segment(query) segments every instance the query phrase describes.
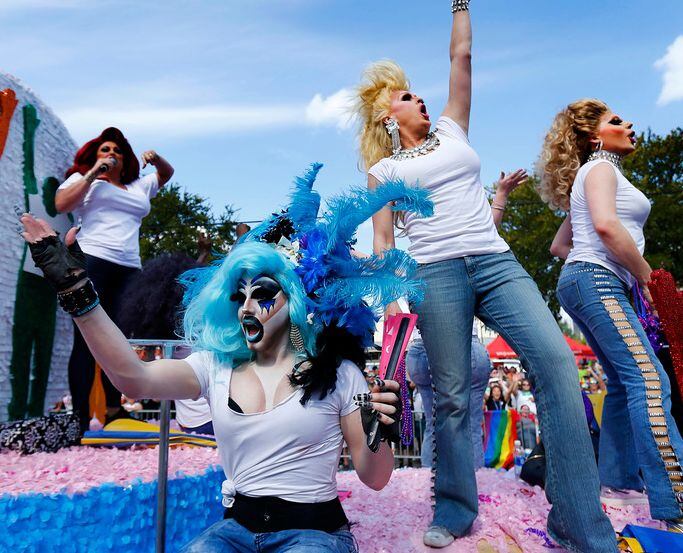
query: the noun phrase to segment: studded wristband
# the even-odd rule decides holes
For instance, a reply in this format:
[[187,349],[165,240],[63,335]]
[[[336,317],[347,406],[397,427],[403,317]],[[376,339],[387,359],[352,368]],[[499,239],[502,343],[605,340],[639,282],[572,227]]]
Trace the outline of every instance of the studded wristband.
[[60,305],[67,313],[74,317],[78,317],[87,313],[96,307],[100,303],[99,298],[91,281],[88,279],[84,285],[77,289],[66,292],[61,292],[57,294],[57,298]]
[[470,0],[452,0],[452,13],[469,10],[469,6]]

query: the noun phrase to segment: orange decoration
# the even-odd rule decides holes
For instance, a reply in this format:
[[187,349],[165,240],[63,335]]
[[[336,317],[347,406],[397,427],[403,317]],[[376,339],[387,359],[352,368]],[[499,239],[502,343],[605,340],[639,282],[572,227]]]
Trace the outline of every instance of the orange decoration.
[[102,381],[100,364],[96,364],[95,369],[95,376],[89,397],[90,415],[91,419],[94,415],[103,425],[105,423],[106,409],[106,400]]
[[0,92],[0,157],[2,157],[9,132],[10,123],[15,109],[18,103],[15,92],[11,89],[5,89]]

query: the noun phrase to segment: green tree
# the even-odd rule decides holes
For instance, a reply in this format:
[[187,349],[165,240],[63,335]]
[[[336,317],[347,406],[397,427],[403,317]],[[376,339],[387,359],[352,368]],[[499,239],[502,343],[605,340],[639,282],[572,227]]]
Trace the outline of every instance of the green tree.
[[625,159],[623,164],[625,176],[651,200],[652,209],[644,230],[646,242],[645,256],[654,269],[662,267],[671,272],[679,283],[683,280],[683,128],[678,127],[665,136],[660,136],[649,131],[639,137],[636,151]]
[[502,236],[508,243],[520,262],[534,280],[553,313],[558,316],[560,307],[555,294],[555,288],[563,262],[550,254],[549,249],[553,239],[563,219],[563,215],[552,211],[542,202],[535,189],[538,179],[531,176],[527,182],[510,195],[500,231]]
[[140,250],[143,261],[163,253],[184,252],[194,257],[198,255],[197,239],[201,231],[212,239],[212,249],[216,252],[225,252],[234,241],[234,209],[230,206],[225,206],[223,213],[217,217],[212,213],[208,200],[198,195],[182,190],[178,184],[169,184],[162,188],[153,200],[150,214],[143,219],[140,234]]

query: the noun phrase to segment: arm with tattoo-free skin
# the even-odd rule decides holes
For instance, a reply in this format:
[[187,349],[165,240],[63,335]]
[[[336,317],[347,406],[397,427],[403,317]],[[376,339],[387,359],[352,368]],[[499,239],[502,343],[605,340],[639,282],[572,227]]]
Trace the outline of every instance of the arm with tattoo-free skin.
[[169,162],[153,150],[143,152],[141,158],[143,162],[142,168],[144,169],[148,163],[156,168],[159,185],[159,189],[170,180],[174,173],[174,169]]
[[571,214],[568,214],[560,226],[554,238],[550,248],[550,253],[555,256],[561,259],[566,259],[568,256],[573,246],[573,235],[571,223]]
[[521,185],[527,181],[528,176],[525,169],[519,169],[511,173],[506,174],[502,170],[500,176],[495,188],[496,192],[491,205],[492,214],[495,226],[499,228],[502,222],[506,205],[510,194]]
[[[384,251],[395,248],[394,223],[394,216],[393,212],[389,206],[386,206],[378,211],[372,216],[373,232],[373,253],[379,256],[383,255]],[[392,315],[402,313],[400,306],[394,301],[388,305],[385,309],[384,315],[385,319]],[[379,183],[378,179],[368,173],[368,189],[373,191],[378,187]]]
[[652,269],[640,252],[635,242],[618,217],[616,207],[617,178],[615,171],[609,163],[599,163],[588,172],[585,183],[585,192],[589,210],[594,227],[601,240],[616,260],[630,272],[639,284],[645,298],[650,304],[654,305],[647,284],[650,279]]
[[[359,479],[366,485],[374,490],[381,490],[388,482],[394,469],[394,459],[391,447],[387,442],[382,441],[379,448],[374,454],[369,448],[366,442],[366,435],[363,429],[361,418],[361,408],[341,418],[341,426],[344,439],[348,447]],[[379,419],[381,424],[391,424],[395,421],[392,417],[397,411],[395,405],[398,401],[399,385],[397,381],[385,380],[383,392],[376,383],[371,389],[369,399],[372,408],[380,414]]]
[[467,134],[469,126],[472,89],[472,67],[471,63],[472,33],[469,10],[454,12],[449,52],[450,57],[449,96],[443,115],[453,119]]

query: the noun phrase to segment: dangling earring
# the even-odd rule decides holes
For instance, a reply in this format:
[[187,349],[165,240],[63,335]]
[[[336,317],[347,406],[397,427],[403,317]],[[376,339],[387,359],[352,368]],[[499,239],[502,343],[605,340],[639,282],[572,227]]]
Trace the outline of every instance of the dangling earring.
[[295,353],[295,361],[294,372],[298,373],[303,370],[303,366],[309,359],[308,353],[306,352],[303,337],[299,328],[297,325],[292,323],[290,326],[290,341]]
[[401,146],[398,122],[393,118],[388,118],[384,123],[387,131],[391,138],[392,142],[392,148],[393,154],[397,154],[401,150]]
[[292,323],[290,326],[290,341],[292,345],[295,352],[305,351],[304,343],[302,335],[300,330],[298,326]]
[[603,141],[600,139],[598,139],[598,141],[597,146],[595,150],[596,152],[602,150],[603,146]]

